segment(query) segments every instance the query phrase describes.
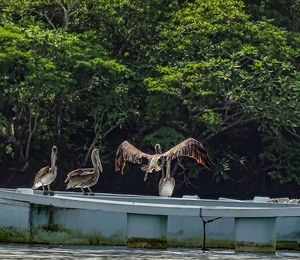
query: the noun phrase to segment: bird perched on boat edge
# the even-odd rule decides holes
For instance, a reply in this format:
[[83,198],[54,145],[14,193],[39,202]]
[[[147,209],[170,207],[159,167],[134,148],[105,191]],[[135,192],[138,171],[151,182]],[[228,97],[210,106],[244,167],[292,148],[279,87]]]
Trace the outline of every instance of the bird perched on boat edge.
[[81,168],[74,170],[69,173],[68,174],[66,180],[65,178],[65,183],[67,183],[67,185],[66,189],[75,188],[81,188],[82,191],[84,195],[88,195],[88,193],[83,189],[86,188],[90,191],[90,195],[94,195],[90,187],[94,186],[98,181],[101,172],[103,172],[103,169],[99,155],[99,150],[96,148],[94,148],[91,154],[91,159],[93,166],[93,168]]
[[[37,189],[42,186],[43,190],[43,194],[46,195],[49,193],[50,195],[54,195],[54,193],[51,189],[50,191],[50,185],[55,179],[57,175],[57,171],[58,167],[54,164],[56,164],[57,156],[58,151],[56,146],[55,145],[52,147],[51,156],[51,166],[47,166],[40,169],[37,173],[34,179],[34,183],[33,184],[32,189]],[[45,188],[46,184],[48,188],[48,192]]]

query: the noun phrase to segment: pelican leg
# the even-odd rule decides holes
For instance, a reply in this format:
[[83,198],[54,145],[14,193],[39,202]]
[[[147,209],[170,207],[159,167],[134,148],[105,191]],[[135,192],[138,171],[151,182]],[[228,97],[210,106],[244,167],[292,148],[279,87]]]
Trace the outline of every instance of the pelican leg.
[[48,195],[48,191],[46,190],[45,189],[44,185],[42,184],[43,191],[43,195]]
[[94,196],[95,195],[93,191],[89,188],[91,187],[88,187],[89,193],[90,191],[90,196]]
[[161,195],[161,191],[165,178],[164,167],[163,166],[161,167],[162,171],[161,169],[162,174],[161,172],[161,178],[159,182],[158,188],[159,194],[160,197]]
[[165,167],[160,168],[162,169],[161,172],[162,170],[162,174],[161,178],[164,178],[165,177],[164,168]]
[[171,172],[170,174],[171,170],[171,160],[169,160],[171,159],[167,160],[167,164],[166,175],[167,179],[170,179],[171,177]]
[[54,191],[50,190],[50,184],[46,185],[48,186],[48,191],[50,196],[53,196],[54,195]]
[[83,193],[83,195],[88,195],[88,194],[81,186],[81,189]]

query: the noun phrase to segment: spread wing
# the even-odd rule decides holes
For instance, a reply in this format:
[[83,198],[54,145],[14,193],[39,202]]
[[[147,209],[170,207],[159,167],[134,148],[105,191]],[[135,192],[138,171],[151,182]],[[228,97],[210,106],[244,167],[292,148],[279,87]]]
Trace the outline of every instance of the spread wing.
[[35,186],[35,184],[39,182],[50,170],[51,172],[51,170],[50,166],[46,166],[46,167],[41,168],[37,173],[34,180],[33,186]]
[[189,138],[175,146],[161,156],[165,157],[168,161],[168,159],[174,159],[181,156],[185,156],[193,158],[199,163],[206,167],[207,168],[213,167],[213,163],[206,150],[202,144],[198,141],[197,140],[192,138]]
[[115,171],[119,171],[120,170],[123,175],[123,170],[127,161],[134,163],[141,164],[142,162],[142,158],[146,158],[149,160],[151,159],[153,155],[151,155],[144,153],[135,147],[127,141],[125,141],[121,143],[121,144],[118,148],[116,153],[115,164]]

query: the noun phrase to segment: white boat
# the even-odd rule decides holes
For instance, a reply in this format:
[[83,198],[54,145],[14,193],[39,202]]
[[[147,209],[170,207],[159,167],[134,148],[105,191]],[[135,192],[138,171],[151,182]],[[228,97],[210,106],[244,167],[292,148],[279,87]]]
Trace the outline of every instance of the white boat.
[[[206,242],[207,247],[233,248],[237,251],[253,251],[274,252],[276,248],[299,249],[300,239],[300,204],[258,202],[234,200],[223,198],[219,200],[209,200],[199,199],[195,196],[184,196],[184,198],[166,198],[151,196],[99,193],[94,196],[85,196],[78,192],[55,192],[55,196],[46,196],[40,191],[24,188],[19,189],[0,189],[0,242],[43,243],[47,244],[116,245],[125,245],[135,247],[145,247],[162,248],[170,246],[191,247],[203,247],[203,227],[205,226]],[[207,225],[203,225],[203,221],[211,220],[216,219]],[[253,247],[249,245],[257,244]]]

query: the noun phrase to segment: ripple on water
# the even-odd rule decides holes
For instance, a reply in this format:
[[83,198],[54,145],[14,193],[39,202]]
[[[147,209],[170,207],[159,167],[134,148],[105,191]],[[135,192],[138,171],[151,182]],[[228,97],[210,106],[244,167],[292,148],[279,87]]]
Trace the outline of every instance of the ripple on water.
[[193,249],[181,248],[171,248],[164,250],[159,250],[137,249],[122,247],[111,247],[89,246],[56,246],[34,245],[10,244],[0,244],[0,259],[61,259],[184,259],[213,260],[226,259],[230,260],[235,259],[286,259],[284,260],[300,259],[300,251],[278,251],[274,254],[235,253],[233,250],[211,250],[203,253],[200,249],[191,248]]

